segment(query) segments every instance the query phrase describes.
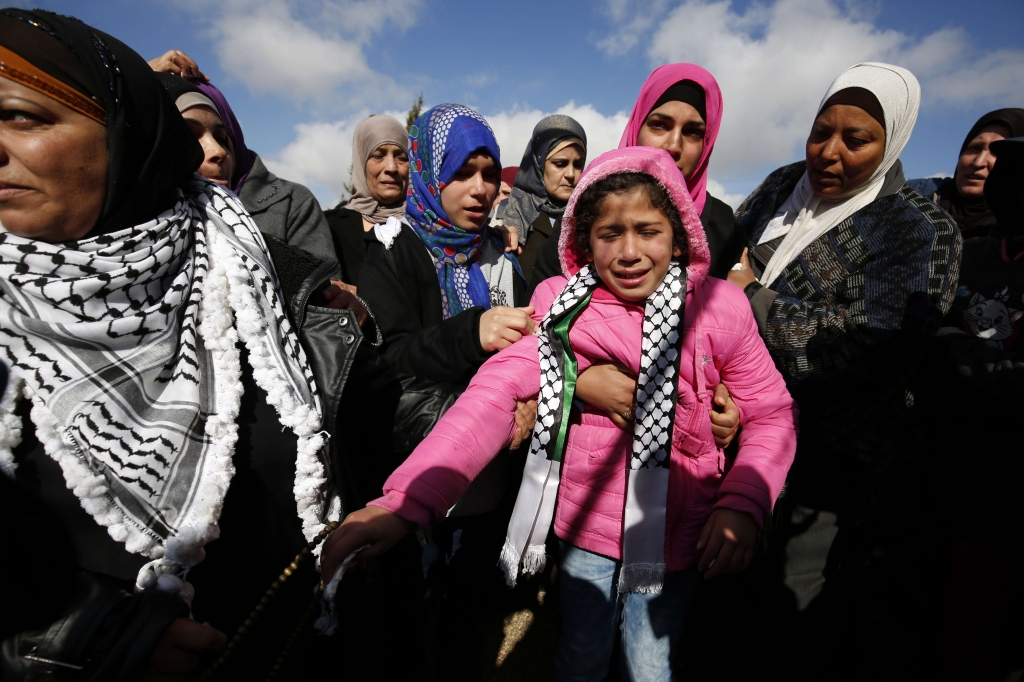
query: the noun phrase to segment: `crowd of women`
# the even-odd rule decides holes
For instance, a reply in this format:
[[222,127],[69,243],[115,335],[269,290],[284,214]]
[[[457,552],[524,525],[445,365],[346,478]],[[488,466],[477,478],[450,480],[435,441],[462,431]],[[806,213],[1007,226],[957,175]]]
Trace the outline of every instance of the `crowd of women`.
[[227,99],[183,52],[172,50],[148,63],[120,40],[75,19],[50,12],[0,9],[0,409],[0,503],[6,516],[1,670],[5,680],[478,679],[482,666],[481,619],[543,583],[561,618],[556,655],[541,666],[557,680],[788,679],[1002,680],[1024,668],[1019,435],[1024,369],[1016,345],[1024,309],[1024,138],[1024,109],[994,110],[968,131],[951,179],[906,180],[899,158],[913,132],[922,93],[914,75],[900,66],[861,62],[836,75],[810,124],[804,159],[773,171],[735,213],[706,189],[725,102],[713,75],[693,63],[661,65],[641,87],[618,149],[588,160],[586,130],[568,115],[538,121],[517,169],[502,168],[496,136],[480,113],[460,104],[435,105],[407,127],[385,115],[368,116],[354,130],[351,198],[324,212],[307,188],[274,175],[247,145]]

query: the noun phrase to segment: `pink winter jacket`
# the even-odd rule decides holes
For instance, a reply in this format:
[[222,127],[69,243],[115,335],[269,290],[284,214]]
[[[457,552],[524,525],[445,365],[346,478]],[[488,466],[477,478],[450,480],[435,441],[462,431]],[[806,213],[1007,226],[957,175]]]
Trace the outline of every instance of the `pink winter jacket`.
[[[707,276],[706,241],[690,204],[686,217],[691,239],[679,387],[670,469],[665,557],[668,571],[688,569],[698,561],[697,541],[710,512],[718,506],[748,512],[761,525],[780,493],[796,449],[796,407],[757,330],[747,298],[737,286]],[[481,367],[467,389],[414,452],[385,482],[385,496],[370,503],[421,526],[441,520],[493,457],[511,442],[516,401],[535,398],[540,389],[537,337],[528,336],[493,356]],[[632,434],[619,429],[604,413],[588,408],[571,424],[564,456],[554,523],[555,534],[572,545],[620,560],[628,459],[632,449]],[[568,334],[581,373],[596,362],[614,361],[639,372],[644,307],[618,299],[601,285]],[[714,442],[709,415],[714,386],[724,382],[740,410],[742,428],[736,460],[726,473],[725,458]],[[534,295],[535,319],[539,324],[568,280],[558,276],[540,283]],[[572,272],[576,268],[563,254],[563,269]],[[695,374],[695,365],[703,368],[703,382]]]

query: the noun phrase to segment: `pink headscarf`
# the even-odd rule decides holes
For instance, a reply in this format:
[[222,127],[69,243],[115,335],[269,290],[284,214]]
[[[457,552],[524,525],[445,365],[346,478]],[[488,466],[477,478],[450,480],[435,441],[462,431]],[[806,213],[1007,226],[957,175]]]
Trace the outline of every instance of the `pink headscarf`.
[[703,152],[687,185],[698,215],[702,212],[706,201],[707,169],[720,127],[723,107],[721,91],[714,77],[702,67],[689,63],[665,64],[655,69],[643,85],[619,144],[619,148],[637,146],[637,137],[644,122],[657,100],[675,83],[686,80],[694,82],[704,90],[707,119]]

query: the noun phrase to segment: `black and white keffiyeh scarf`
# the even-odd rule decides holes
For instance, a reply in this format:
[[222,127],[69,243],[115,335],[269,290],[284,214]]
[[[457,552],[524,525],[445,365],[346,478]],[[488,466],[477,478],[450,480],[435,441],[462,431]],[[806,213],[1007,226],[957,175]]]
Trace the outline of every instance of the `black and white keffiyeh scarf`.
[[[665,524],[673,425],[678,392],[686,282],[686,269],[673,261],[660,287],[646,300],[632,450],[629,460],[622,547],[622,565],[618,586],[619,593],[660,591],[665,575]],[[541,377],[537,419],[521,485],[500,560],[510,586],[515,584],[519,571],[529,576],[542,570],[546,562],[545,543],[553,519],[578,365],[568,340],[569,327],[588,304],[600,281],[591,265],[586,265],[568,282],[551,307],[537,334]]]
[[0,464],[9,475],[16,466],[11,450],[20,440],[21,425],[13,410],[20,394],[31,400],[31,417],[46,453],[60,464],[67,484],[93,518],[130,551],[153,559],[139,575],[139,587],[152,587],[164,573],[179,577],[204,558],[203,546],[219,534],[217,523],[234,468],[232,463],[242,391],[239,341],[246,346],[256,383],[265,391],[282,424],[299,436],[294,493],[306,537],[312,538],[325,518],[338,513],[337,504],[325,489],[328,479],[319,398],[304,352],[286,314],[282,295],[262,236],[237,199],[197,175],[172,208],[144,224],[66,244],[50,244],[0,232],[0,357],[11,366],[14,380],[0,403]]

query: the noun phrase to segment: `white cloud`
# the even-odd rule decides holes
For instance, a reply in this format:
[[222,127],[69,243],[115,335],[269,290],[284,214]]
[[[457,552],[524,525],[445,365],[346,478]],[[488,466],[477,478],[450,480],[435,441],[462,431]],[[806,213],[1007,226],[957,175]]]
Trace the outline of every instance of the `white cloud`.
[[[374,36],[385,31],[402,32],[414,23],[421,0],[319,0],[300,3],[293,0],[204,0],[193,5],[206,21],[222,67],[226,72],[242,81],[254,93],[279,95],[297,100],[334,100],[351,109],[362,106],[366,96],[372,94],[376,102],[408,96],[392,79],[371,69],[363,51]],[[344,97],[340,97],[339,88],[345,88]]]
[[845,68],[860,61],[885,61],[906,66],[921,79],[925,105],[959,107],[986,101],[1003,104],[1020,101],[1019,84],[1024,81],[1024,51],[1010,49],[980,54],[962,29],[943,29],[918,40],[899,31],[881,28],[873,23],[874,17],[841,0],[778,0],[771,4],[754,3],[739,12],[729,0],[685,0],[666,13],[662,0],[608,0],[608,16],[635,16],[661,8],[664,19],[649,35],[639,31],[635,22],[626,21],[598,44],[609,54],[622,54],[624,46],[645,41],[651,65],[682,61],[697,62],[714,74],[723,90],[724,118],[711,169],[717,176],[744,175],[800,158],[802,145],[819,102],[829,83]]
[[[296,138],[278,153],[265,159],[268,168],[278,176],[307,186],[311,189],[324,209],[332,207],[342,198],[344,185],[349,181],[352,161],[352,140],[355,126],[371,112],[363,111],[357,114],[332,122],[303,123],[295,126]],[[407,112],[391,111],[386,113],[404,122]]]
[[538,110],[516,110],[494,114],[484,114],[495,133],[501,150],[502,164],[506,166],[519,165],[535,125],[544,117],[554,114],[568,115],[578,121],[587,133],[588,151],[588,160],[592,159],[604,152],[617,147],[629,115],[625,110],[606,117],[588,104],[578,105],[572,100],[556,110],[545,112]]
[[604,11],[610,22],[619,27],[617,31],[599,40],[596,45],[611,55],[622,55],[633,49],[642,37],[646,35],[655,25],[655,20],[664,14],[669,4],[669,0],[607,0]]
[[713,179],[709,178],[707,185],[707,191],[712,195],[727,204],[735,210],[748,195],[744,193],[730,194],[722,184]]

